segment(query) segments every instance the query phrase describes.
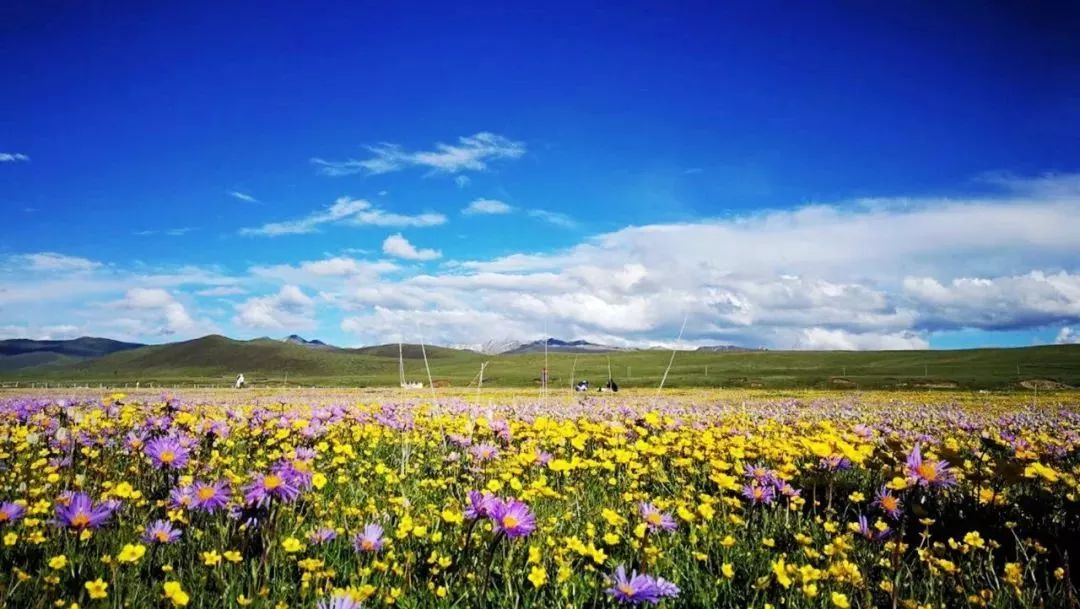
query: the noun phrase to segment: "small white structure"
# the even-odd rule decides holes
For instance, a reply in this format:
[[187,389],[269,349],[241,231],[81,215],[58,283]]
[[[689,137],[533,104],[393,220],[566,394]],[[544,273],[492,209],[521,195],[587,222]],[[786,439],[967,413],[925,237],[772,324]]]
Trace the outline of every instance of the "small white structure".
[[241,372],[237,378],[235,382],[235,389],[241,389],[245,387],[246,383],[244,376]]

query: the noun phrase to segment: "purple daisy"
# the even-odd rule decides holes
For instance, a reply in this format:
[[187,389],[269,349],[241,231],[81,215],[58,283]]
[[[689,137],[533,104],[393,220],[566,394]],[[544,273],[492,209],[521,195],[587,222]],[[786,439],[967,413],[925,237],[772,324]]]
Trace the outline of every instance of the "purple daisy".
[[494,495],[488,492],[484,492],[473,490],[468,493],[469,504],[464,511],[464,517],[469,520],[475,520],[479,518],[489,517],[493,508],[498,500]]
[[638,604],[647,602],[653,604],[657,604],[661,598],[660,591],[653,579],[643,574],[639,574],[635,571],[628,577],[624,565],[618,565],[612,577],[612,587],[605,591],[620,603],[629,604]]
[[384,544],[383,534],[385,530],[380,525],[372,523],[366,526],[363,532],[356,535],[353,540],[353,546],[357,552],[367,553],[378,552],[383,548]]
[[311,544],[318,545],[332,541],[337,538],[337,533],[333,528],[325,527],[320,527],[310,532],[308,538]]
[[498,448],[492,444],[484,443],[473,445],[469,449],[470,454],[478,461],[487,461],[495,459],[498,455]]
[[300,494],[300,489],[287,477],[277,473],[257,474],[245,489],[245,502],[259,506],[267,505],[272,499],[277,499],[285,503],[289,503],[295,500]]
[[775,496],[775,490],[770,486],[763,486],[752,483],[743,487],[742,495],[750,501],[752,505],[767,505],[771,504]]
[[56,523],[61,526],[76,530],[97,529],[106,523],[116,509],[116,505],[110,502],[94,503],[89,496],[84,493],[79,492],[71,494],[66,503],[62,503],[56,507]]
[[20,504],[12,502],[0,503],[0,525],[4,525],[11,524],[20,519],[26,513],[26,508]]
[[527,504],[512,498],[506,501],[497,501],[492,510],[491,517],[495,524],[494,530],[503,532],[508,538],[517,538],[527,536],[536,530],[536,521]]
[[156,520],[147,526],[141,538],[145,542],[151,544],[167,544],[175,542],[181,537],[182,533],[180,529],[174,528],[170,522],[165,520]]
[[672,531],[676,529],[678,525],[671,514],[662,512],[652,504],[647,502],[641,502],[639,505],[639,513],[647,525],[650,531]]
[[194,505],[195,501],[194,488],[188,484],[184,486],[178,486],[170,490],[169,497],[169,504],[172,509],[189,509]]
[[189,457],[189,451],[178,439],[171,437],[160,437],[146,443],[144,451],[150,458],[154,466],[159,469],[170,469],[177,470],[181,469],[187,464]]
[[955,475],[946,461],[925,461],[922,456],[920,444],[916,443],[906,460],[905,472],[909,483],[916,484],[925,488],[947,487],[956,484]]
[[894,495],[883,485],[877,493],[873,504],[883,510],[887,515],[895,520],[899,518],[902,513],[902,503],[900,499]]
[[224,480],[220,480],[212,483],[197,481],[191,487],[191,493],[193,497],[192,506],[193,508],[212,513],[226,506],[231,498],[231,490],[228,482]]
[[336,594],[328,599],[320,600],[317,604],[317,609],[361,609],[361,604],[346,594]]

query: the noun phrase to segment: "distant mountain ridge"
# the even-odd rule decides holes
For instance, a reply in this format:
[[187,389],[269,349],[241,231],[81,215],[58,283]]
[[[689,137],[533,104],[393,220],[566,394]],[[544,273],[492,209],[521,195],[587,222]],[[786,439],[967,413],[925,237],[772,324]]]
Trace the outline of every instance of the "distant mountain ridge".
[[623,348],[598,344],[583,340],[566,341],[550,337],[520,345],[502,353],[506,354],[535,353],[545,351],[545,342],[547,352],[564,353],[599,353],[621,351],[628,350]]
[[75,339],[63,340],[48,340],[14,339],[0,340],[0,370],[9,371],[45,365],[68,363],[105,356],[114,353],[143,347],[146,345],[96,337],[80,337]]
[[287,337],[280,340],[283,342],[316,349],[338,349],[338,347],[328,344],[318,339],[308,340],[296,334],[292,334]]

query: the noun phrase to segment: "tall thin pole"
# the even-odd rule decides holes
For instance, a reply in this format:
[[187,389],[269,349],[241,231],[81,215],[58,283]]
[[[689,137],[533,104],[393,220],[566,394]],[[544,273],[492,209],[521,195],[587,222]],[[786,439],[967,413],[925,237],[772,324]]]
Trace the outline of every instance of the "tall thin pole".
[[688,314],[684,314],[684,318],[676,342],[675,346],[672,351],[668,366],[665,370],[657,392],[658,397],[666,381],[668,374],[673,363],[678,346],[681,342],[681,341],[687,320]]

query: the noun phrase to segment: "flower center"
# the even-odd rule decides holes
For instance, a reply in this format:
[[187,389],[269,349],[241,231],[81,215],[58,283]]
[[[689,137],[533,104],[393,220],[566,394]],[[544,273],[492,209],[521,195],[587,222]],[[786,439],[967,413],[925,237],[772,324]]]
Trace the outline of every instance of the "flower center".
[[164,530],[156,532],[156,538],[158,542],[163,543],[167,542],[169,538],[169,534]]
[[920,477],[929,481],[933,481],[937,479],[937,471],[933,464],[924,462],[916,468],[916,472]]
[[897,501],[895,497],[890,496],[886,496],[881,499],[881,506],[887,511],[892,511],[897,509]]
[[206,501],[214,497],[215,493],[214,488],[210,487],[201,487],[197,492],[197,497],[202,501]]
[[373,540],[367,539],[363,539],[361,543],[362,549],[371,551],[370,550],[374,549],[375,544]]
[[0,522],[6,522],[10,517],[8,513],[3,511],[0,511]]
[[636,591],[628,582],[623,584],[619,584],[618,588],[620,592],[629,597],[635,595]]
[[267,491],[271,491],[281,486],[282,482],[281,478],[276,475],[272,474],[268,475],[264,478],[263,486]]
[[656,512],[650,512],[646,517],[646,522],[652,525],[660,525],[662,522],[662,518],[660,514]]
[[87,526],[90,522],[90,516],[83,512],[78,512],[71,520],[71,524],[73,527],[80,528]]
[[519,525],[519,520],[516,516],[508,515],[503,518],[503,524],[505,528],[511,529]]
[[170,450],[162,451],[159,457],[159,460],[164,463],[169,464],[175,461],[176,456],[174,451]]

